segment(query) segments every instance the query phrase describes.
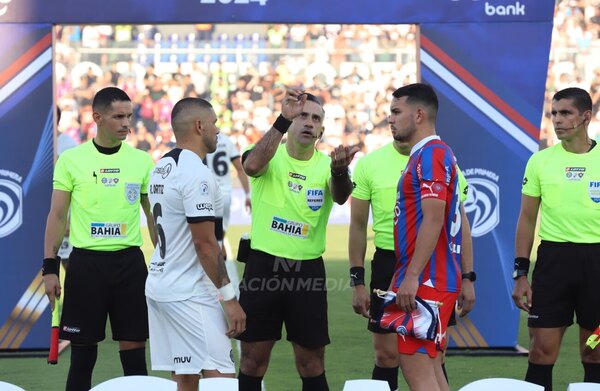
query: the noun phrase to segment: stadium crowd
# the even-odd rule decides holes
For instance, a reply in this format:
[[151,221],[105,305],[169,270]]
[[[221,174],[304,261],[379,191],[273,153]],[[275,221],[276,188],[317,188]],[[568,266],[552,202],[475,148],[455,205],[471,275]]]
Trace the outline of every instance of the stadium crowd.
[[[209,99],[215,105],[221,131],[230,136],[240,149],[256,142],[274,121],[285,86],[309,91],[322,99],[326,114],[325,133],[317,148],[327,152],[341,143],[360,146],[359,156],[375,149],[391,140],[387,124],[388,98],[397,86],[416,81],[416,25],[244,25],[240,26],[199,24],[184,26],[152,25],[57,26],[56,57],[56,95],[63,116],[57,130],[69,135],[78,143],[93,137],[95,130],[92,118],[91,99],[95,91],[110,85],[119,86],[133,98],[136,121],[129,143],[150,153],[155,161],[174,146],[174,137],[169,124],[169,116],[174,103],[184,97],[197,96]],[[540,143],[542,147],[557,143],[550,121],[550,98],[556,91],[569,86],[577,86],[591,92],[595,109],[590,131],[592,138],[600,138],[600,39],[600,0],[557,0],[546,93],[546,105],[540,127]]]

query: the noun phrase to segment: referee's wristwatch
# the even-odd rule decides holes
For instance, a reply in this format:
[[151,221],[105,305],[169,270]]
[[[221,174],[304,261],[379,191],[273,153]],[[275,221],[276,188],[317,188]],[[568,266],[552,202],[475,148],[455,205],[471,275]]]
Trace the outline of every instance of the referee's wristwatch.
[[472,272],[464,273],[461,276],[462,279],[466,279],[472,282],[475,282],[476,280],[476,274],[474,271],[470,271]]

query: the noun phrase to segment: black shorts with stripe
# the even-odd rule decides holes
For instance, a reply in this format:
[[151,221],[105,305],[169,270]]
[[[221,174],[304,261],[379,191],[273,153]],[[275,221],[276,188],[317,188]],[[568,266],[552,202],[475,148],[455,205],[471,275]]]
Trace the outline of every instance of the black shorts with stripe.
[[532,305],[529,315],[528,326],[534,328],[549,328],[564,327],[573,324],[574,313],[580,327],[589,330],[594,330],[600,323],[600,297],[597,290],[598,282],[600,278],[600,243],[591,244],[563,243],[542,241],[538,248],[537,259],[532,277]]
[[310,260],[295,260],[277,257],[261,251],[250,250],[243,277],[240,283],[240,303],[246,314],[246,331],[236,339],[247,342],[269,341],[281,339],[282,325],[286,324],[287,340],[309,348],[321,347],[330,343],[328,331],[326,279],[324,263],[321,257]]
[[143,254],[139,247],[131,247],[116,251],[97,251],[74,248],[70,256],[69,266],[65,276],[64,299],[59,338],[82,344],[91,344],[104,340],[107,316],[110,316],[110,320],[113,340],[126,341],[145,341],[148,337],[147,305],[144,292],[147,270]]

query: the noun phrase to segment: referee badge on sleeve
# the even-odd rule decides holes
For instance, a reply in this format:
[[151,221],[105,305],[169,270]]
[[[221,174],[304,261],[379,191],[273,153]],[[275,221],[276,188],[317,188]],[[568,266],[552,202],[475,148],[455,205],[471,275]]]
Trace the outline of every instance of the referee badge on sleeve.
[[140,183],[125,183],[125,196],[127,200],[130,204],[134,204],[138,201],[140,197],[140,193],[141,185]]

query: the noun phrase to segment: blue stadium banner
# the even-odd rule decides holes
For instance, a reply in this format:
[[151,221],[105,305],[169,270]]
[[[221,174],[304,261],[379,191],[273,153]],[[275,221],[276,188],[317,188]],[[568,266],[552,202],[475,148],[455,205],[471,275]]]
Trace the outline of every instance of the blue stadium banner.
[[45,219],[49,209],[52,185],[53,155],[52,44],[51,25],[19,24],[0,24],[0,125],[2,140],[0,159],[0,248],[2,253],[0,282],[0,351],[48,349],[50,337],[50,311],[44,311],[48,305],[40,272],[43,255],[43,246]]
[[87,24],[102,23],[110,24],[127,23],[219,23],[249,22],[264,23],[376,23],[380,24],[413,23],[484,22],[535,22],[552,20],[554,1],[544,0],[373,0],[366,1],[325,0],[177,0],[148,2],[148,0],[53,0],[3,0],[0,4],[0,22],[35,23],[83,23]]
[[479,277],[476,283],[477,302],[474,310],[464,319],[459,319],[457,327],[450,329],[451,347],[493,348],[517,346],[519,311],[511,300],[513,281],[511,275],[513,265],[515,228],[520,208],[520,193],[522,177],[527,159],[538,149],[539,126],[541,119],[552,27],[552,22],[534,23],[492,23],[422,24],[420,55],[422,80],[435,88],[440,99],[440,109],[436,126],[439,134],[453,149],[469,184],[469,193],[465,208],[470,221],[474,240],[475,268]]

